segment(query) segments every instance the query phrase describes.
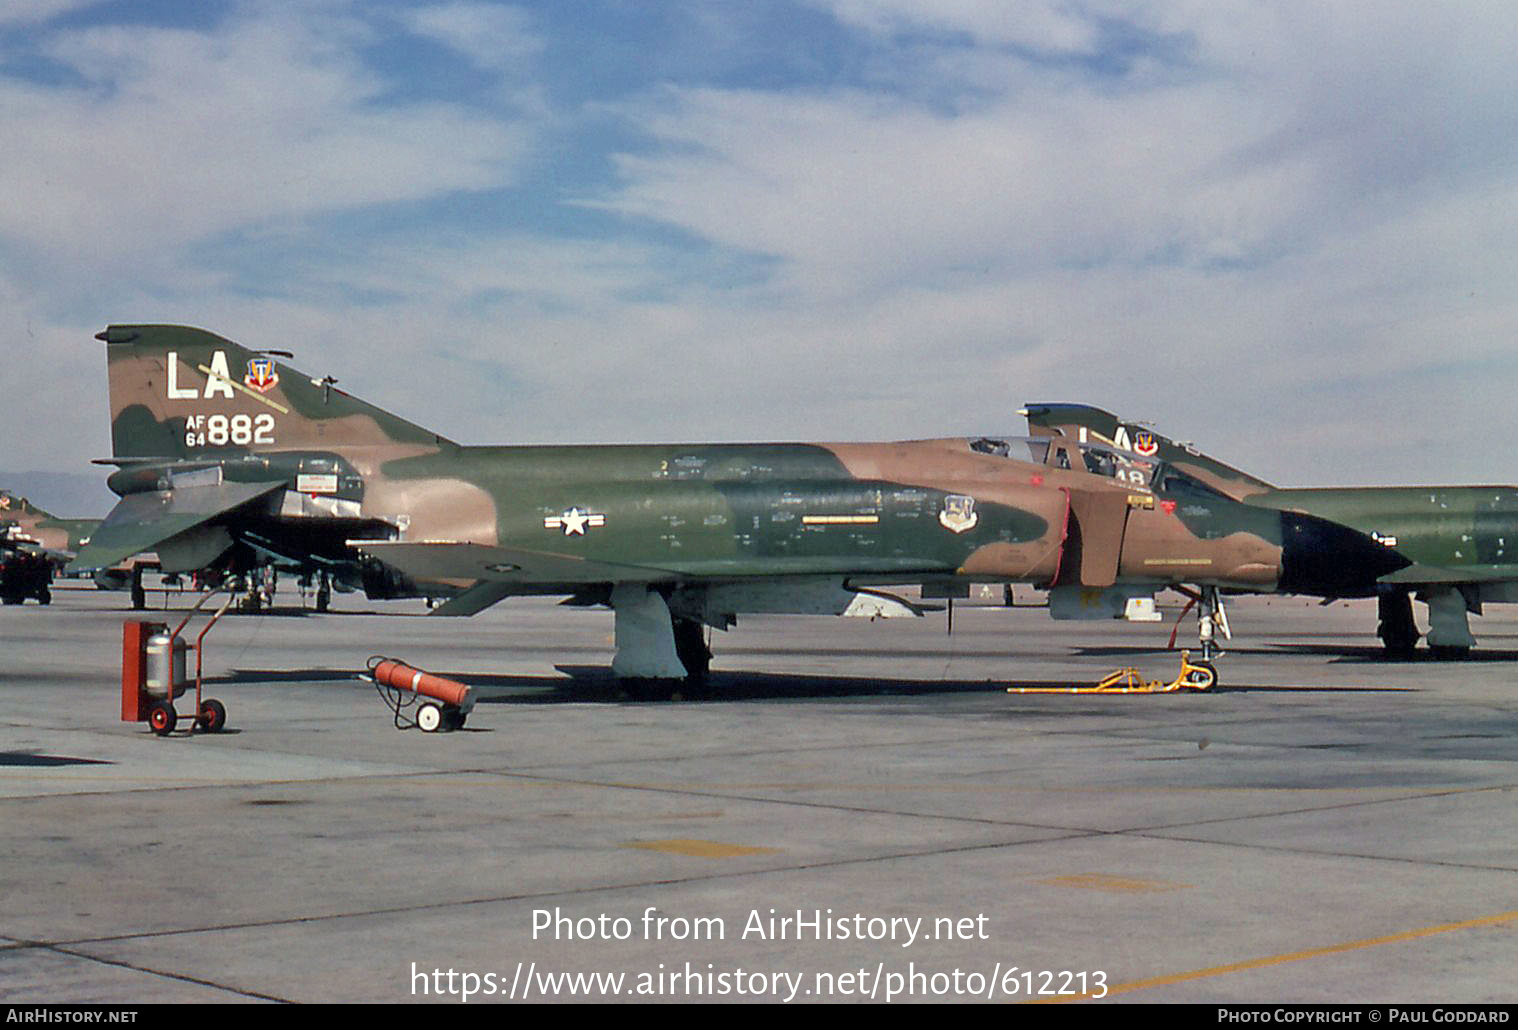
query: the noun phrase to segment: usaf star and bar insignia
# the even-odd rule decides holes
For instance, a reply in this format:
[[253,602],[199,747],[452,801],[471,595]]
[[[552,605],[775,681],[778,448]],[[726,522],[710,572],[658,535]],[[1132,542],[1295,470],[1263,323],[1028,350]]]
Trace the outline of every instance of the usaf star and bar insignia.
[[544,517],[544,529],[562,530],[565,536],[585,535],[587,528],[598,528],[606,525],[606,515],[583,511],[577,507],[573,507],[557,516]]

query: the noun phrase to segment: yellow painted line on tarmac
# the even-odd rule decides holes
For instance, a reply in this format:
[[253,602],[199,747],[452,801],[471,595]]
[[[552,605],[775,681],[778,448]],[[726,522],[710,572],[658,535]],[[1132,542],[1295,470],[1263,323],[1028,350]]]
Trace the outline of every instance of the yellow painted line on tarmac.
[[[1172,974],[1111,986],[1104,997],[1280,965],[1292,962],[1367,949],[1384,945],[1411,941],[1449,933],[1504,924],[1518,920],[1518,909],[1496,915],[1458,922],[1437,925],[1405,932],[1249,960],[1241,962]],[[1095,994],[1039,999],[1037,1003],[1056,1003],[1093,999]]]
[[1150,892],[1161,892],[1188,888],[1193,885],[1161,881],[1155,881],[1093,873],[1067,875],[1036,881],[1042,885],[1096,890],[1119,893]]
[[714,841],[687,839],[625,842],[621,847],[670,853],[703,858],[726,858],[760,854],[771,854],[780,852],[775,848],[746,846]]

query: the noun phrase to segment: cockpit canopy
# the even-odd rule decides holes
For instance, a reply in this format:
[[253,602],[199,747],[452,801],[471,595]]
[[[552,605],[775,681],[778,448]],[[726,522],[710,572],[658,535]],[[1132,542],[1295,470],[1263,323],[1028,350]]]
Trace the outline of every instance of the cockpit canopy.
[[1066,470],[1084,470],[1092,474],[1118,480],[1131,488],[1149,491],[1162,466],[1161,462],[1107,445],[1091,442],[1082,443],[1051,437],[984,436],[968,441],[969,448],[978,453],[1016,459]]
[[1192,476],[1162,461],[1101,443],[1076,441],[1058,437],[1031,437],[1011,435],[967,438],[967,447],[974,452],[1067,470],[1078,470],[1118,481],[1129,489],[1179,498],[1226,500],[1226,496]]

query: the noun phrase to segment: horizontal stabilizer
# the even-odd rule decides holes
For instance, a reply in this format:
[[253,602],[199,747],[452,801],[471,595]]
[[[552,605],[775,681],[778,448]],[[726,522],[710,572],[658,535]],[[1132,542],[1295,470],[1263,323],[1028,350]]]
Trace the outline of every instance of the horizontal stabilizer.
[[282,488],[283,482],[265,483],[224,483],[129,495],[121,500],[95,531],[67,568],[72,571],[108,567],[140,552],[157,550],[163,542]]

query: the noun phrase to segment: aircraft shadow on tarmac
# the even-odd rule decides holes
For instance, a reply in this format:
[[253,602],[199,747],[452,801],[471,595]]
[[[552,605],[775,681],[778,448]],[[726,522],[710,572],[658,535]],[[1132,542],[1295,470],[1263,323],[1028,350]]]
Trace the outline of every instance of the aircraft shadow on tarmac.
[[[1493,662],[1518,661],[1518,650],[1473,648],[1467,656],[1451,659],[1437,659],[1425,649],[1419,649],[1409,658],[1389,658],[1380,645],[1359,645],[1299,643],[1271,643],[1257,646],[1241,646],[1235,643],[1225,649],[1225,654],[1265,657],[1285,653],[1328,656],[1331,661],[1383,665],[1393,668],[1422,663],[1446,665],[1469,661]],[[1152,648],[1109,646],[1074,648],[1074,653],[1086,657],[1098,657],[1140,659],[1167,654]],[[1193,649],[1193,659],[1198,654]]]
[[1457,667],[1466,662],[1518,662],[1518,650],[1474,648],[1466,655],[1457,658],[1445,659],[1437,658],[1425,649],[1419,649],[1409,658],[1390,658],[1380,646],[1341,646],[1299,643],[1271,645],[1273,650],[1300,654],[1330,656],[1332,662],[1375,664],[1394,668],[1420,664]]
[[[1004,695],[1008,686],[1055,689],[1091,684],[1096,676],[1077,674],[1062,680],[926,680],[731,671],[712,671],[705,688],[693,693],[679,691],[675,696],[685,701],[724,702],[979,694]],[[477,705],[562,703],[618,703],[628,699],[607,666],[555,666],[561,676],[541,676],[439,671],[435,674],[470,685],[477,690]],[[274,670],[240,669],[218,677],[207,677],[205,682],[243,685],[309,683],[360,683],[353,670]],[[1224,684],[1207,692],[1217,694],[1256,692],[1404,692],[1417,689],[1403,686],[1304,686]]]
[[0,751],[0,767],[53,767],[79,765],[110,764],[116,763],[106,760],[82,758],[42,754],[31,751]]
[[[1011,681],[886,679],[863,677],[712,671],[706,687],[696,695],[679,694],[688,700],[721,701],[855,697],[964,693],[1002,693]],[[618,702],[626,698],[609,666],[579,666],[557,665],[560,676],[515,675],[429,670],[437,675],[457,680],[479,690],[477,704],[498,704],[558,702]],[[204,683],[243,685],[309,683],[360,683],[354,670],[286,670],[238,669],[226,674],[205,677]],[[1019,681],[1019,685],[1070,686],[1068,681],[1043,684]]]

